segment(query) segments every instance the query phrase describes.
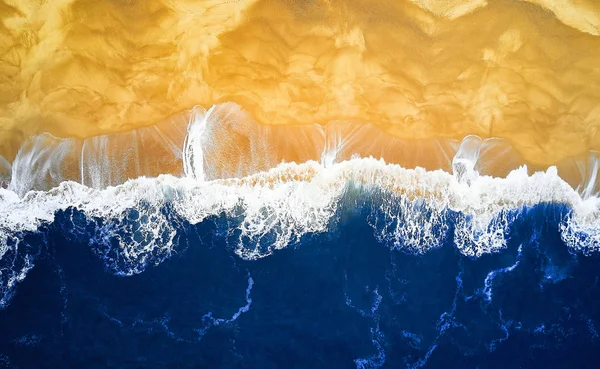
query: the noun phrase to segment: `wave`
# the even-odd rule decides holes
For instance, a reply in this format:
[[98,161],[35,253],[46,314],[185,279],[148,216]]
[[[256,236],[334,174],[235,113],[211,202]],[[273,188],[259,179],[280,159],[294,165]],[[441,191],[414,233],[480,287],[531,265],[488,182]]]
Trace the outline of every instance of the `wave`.
[[[270,169],[283,162],[303,163],[311,160],[329,164],[358,157],[382,159],[387,163],[409,168],[421,167],[428,170],[440,169],[453,174],[460,165],[470,165],[477,174],[503,178],[519,167],[528,166],[528,173],[548,169],[526,162],[509,141],[497,138],[483,139],[471,134],[461,141],[447,138],[429,139],[404,139],[390,135],[377,126],[360,122],[337,121],[324,126],[315,124],[299,125],[264,125],[256,123],[251,116],[234,103],[224,103],[212,107],[208,112],[199,106],[157,125],[125,132],[93,137],[85,140],[70,138],[60,139],[47,133],[32,137],[23,144],[12,163],[0,156],[0,187],[6,187],[22,196],[30,190],[48,190],[67,180],[75,181],[90,187],[100,189],[121,184],[128,180],[142,176],[155,177],[161,174],[184,175],[203,180],[243,177]],[[560,176],[586,197],[592,197],[600,191],[597,175],[600,162],[600,153],[591,151],[584,155],[569,158],[555,164]]]
[[[349,212],[364,209],[375,238],[389,247],[412,253],[423,253],[442,246],[449,238],[464,256],[474,257],[497,252],[506,247],[508,234],[515,221],[529,208],[545,204],[559,204],[569,210],[559,215],[558,230],[569,250],[586,254],[600,251],[600,200],[597,196],[598,157],[591,153],[588,162],[579,162],[579,184],[574,188],[560,176],[557,167],[531,173],[526,166],[519,166],[518,156],[504,142],[469,136],[459,143],[441,140],[421,142],[426,154],[414,150],[415,146],[373,130],[342,125],[294,127],[295,133],[290,136],[288,128],[249,125],[238,106],[225,104],[206,111],[198,107],[192,110],[186,136],[176,123],[114,137],[99,137],[89,141],[59,140],[47,135],[34,138],[19,154],[11,166],[12,177],[7,189],[0,189],[0,288],[2,295],[0,306],[7,304],[15,287],[33,266],[44,242],[43,236],[58,214],[69,217],[69,226],[61,230],[75,237],[83,237],[111,271],[119,275],[130,275],[142,272],[148,265],[156,265],[178,252],[177,235],[186,224],[197,224],[208,220],[225,219],[223,232],[232,237],[237,256],[250,260],[260,258],[299,242],[305,237],[330,230]],[[175,173],[145,177],[170,166]],[[131,175],[143,175],[113,186]],[[52,185],[57,186],[47,190],[29,190]],[[504,176],[495,176],[488,173],[508,173]],[[181,150],[174,144],[182,140]]]
[[176,175],[182,174],[182,148],[188,120],[181,116],[177,116],[158,125],[125,132],[93,137],[83,140],[72,138],[57,138],[47,133],[32,137],[23,144],[12,163],[0,156],[0,183],[21,196],[32,190],[48,190],[57,186],[63,181],[75,181],[90,187],[99,189],[124,183],[127,179],[143,176],[157,176],[164,173],[170,173]]

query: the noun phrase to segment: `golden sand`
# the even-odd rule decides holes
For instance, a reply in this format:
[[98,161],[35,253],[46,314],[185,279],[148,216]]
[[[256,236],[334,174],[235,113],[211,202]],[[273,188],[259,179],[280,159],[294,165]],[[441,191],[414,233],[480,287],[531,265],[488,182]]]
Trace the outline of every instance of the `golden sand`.
[[0,0],[0,154],[11,160],[26,137],[46,131],[58,136],[82,138],[160,123],[198,104],[208,107],[216,103],[230,101],[240,104],[254,120],[264,124],[325,124],[336,121],[373,124],[402,139],[461,138],[468,134],[507,138],[529,163],[547,165],[600,147],[600,3],[589,0],[471,0],[302,0],[203,1],[179,0]]

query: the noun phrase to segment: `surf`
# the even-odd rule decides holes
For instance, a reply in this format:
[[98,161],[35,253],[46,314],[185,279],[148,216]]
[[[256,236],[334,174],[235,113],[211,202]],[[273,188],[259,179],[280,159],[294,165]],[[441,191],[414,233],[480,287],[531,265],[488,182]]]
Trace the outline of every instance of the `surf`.
[[[598,153],[591,152],[586,161],[572,159],[573,165],[554,166],[535,172],[520,164],[519,156],[505,141],[468,136],[460,142],[448,140],[431,140],[410,143],[387,135],[373,127],[333,124],[326,126],[310,125],[291,128],[254,124],[236,104],[222,104],[205,111],[200,106],[191,109],[188,122],[170,121],[160,126],[113,136],[101,136],[83,141],[40,135],[26,143],[12,163],[3,165],[10,169],[7,188],[0,189],[0,248],[2,304],[6,306],[15,288],[26,276],[42,249],[27,246],[27,236],[43,233],[54,221],[57,213],[71,212],[72,219],[71,233],[84,232],[93,250],[118,275],[140,274],[148,266],[157,265],[177,253],[177,234],[182,224],[198,224],[208,219],[227,218],[225,233],[234,234],[234,252],[242,259],[255,260],[300,242],[304,237],[330,231],[354,208],[368,208],[366,219],[377,241],[391,248],[419,254],[441,247],[449,238],[462,255],[474,258],[504,250],[512,224],[528,209],[545,204],[564,206],[569,210],[560,216],[557,227],[563,241],[571,252],[590,254],[600,251],[600,204],[597,179]],[[571,184],[561,177],[561,173],[571,173]]]

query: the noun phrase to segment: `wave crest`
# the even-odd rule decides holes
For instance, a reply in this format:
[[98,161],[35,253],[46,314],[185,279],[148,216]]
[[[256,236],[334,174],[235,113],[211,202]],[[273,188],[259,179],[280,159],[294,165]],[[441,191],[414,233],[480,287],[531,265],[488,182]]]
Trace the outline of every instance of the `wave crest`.
[[[160,264],[178,251],[177,238],[184,224],[197,224],[220,217],[228,219],[226,233],[235,240],[235,252],[244,259],[262,258],[299,241],[306,235],[321,233],[331,229],[339,215],[357,208],[368,208],[366,219],[378,240],[390,247],[412,253],[423,253],[442,246],[449,238],[463,255],[474,258],[506,248],[508,233],[523,209],[545,203],[562,204],[571,209],[558,226],[562,239],[571,250],[587,254],[600,251],[600,202],[595,192],[596,180],[597,162],[594,155],[583,167],[581,184],[575,188],[561,178],[556,167],[530,174],[526,166],[518,166],[503,177],[489,175],[490,171],[505,171],[518,163],[513,152],[497,142],[469,136],[460,143],[448,141],[427,141],[425,147],[438,155],[397,155],[414,149],[409,145],[402,152],[403,142],[362,127],[334,125],[323,128],[298,127],[292,141],[282,143],[280,127],[254,126],[254,131],[240,129],[239,110],[227,104],[207,111],[194,109],[182,150],[177,151],[162,138],[150,147],[165,148],[158,155],[166,158],[180,152],[184,176],[162,175],[153,178],[141,177],[113,186],[94,188],[71,181],[63,181],[49,191],[30,191],[19,197],[26,187],[24,176],[54,180],[76,175],[57,172],[73,155],[73,143],[42,137],[59,144],[53,148],[33,140],[33,151],[23,151],[22,160],[12,164],[12,180],[8,189],[0,189],[0,289],[5,299],[33,265],[39,249],[23,247],[24,235],[47,232],[44,227],[53,223],[58,212],[71,211],[69,232],[83,238],[113,272],[120,275],[141,273],[147,266]],[[136,164],[132,173],[107,160],[99,168],[116,171],[117,175],[151,173],[156,170]],[[445,169],[428,170],[417,165],[445,162]],[[29,173],[23,163],[30,163],[40,171]],[[60,157],[67,159],[53,168],[52,159]],[[307,158],[303,163],[290,162],[292,158]],[[95,170],[92,165],[78,174]],[[397,162],[408,163],[414,167],[406,167]],[[176,161],[164,160],[169,165]]]

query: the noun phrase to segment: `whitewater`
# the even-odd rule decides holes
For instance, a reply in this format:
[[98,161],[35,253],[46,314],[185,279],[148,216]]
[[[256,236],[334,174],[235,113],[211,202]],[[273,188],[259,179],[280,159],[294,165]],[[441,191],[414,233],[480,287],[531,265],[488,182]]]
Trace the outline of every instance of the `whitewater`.
[[[499,177],[479,172],[486,165],[481,159],[490,141],[472,135],[456,143],[450,171],[403,167],[382,157],[364,156],[347,145],[348,139],[339,135],[330,140],[324,128],[322,141],[316,144],[321,158],[299,162],[278,162],[272,158],[252,167],[243,163],[231,168],[218,167],[214,147],[229,138],[219,135],[220,125],[231,124],[215,118],[223,107],[216,106],[206,111],[200,107],[193,108],[186,130],[179,130],[184,145],[177,146],[177,139],[165,140],[176,162],[182,164],[176,173],[129,179],[114,157],[98,154],[91,159],[84,156],[91,146],[111,145],[105,138],[80,143],[79,166],[57,164],[69,155],[75,141],[57,139],[45,134],[33,139],[11,164],[4,160],[6,188],[0,188],[0,307],[8,306],[18,284],[24,280],[44,251],[25,242],[28,235],[43,234],[59,212],[71,214],[71,233],[86,233],[93,251],[115,275],[129,276],[140,273],[151,265],[158,265],[177,253],[177,230],[184,224],[198,224],[214,216],[228,219],[223,232],[234,235],[233,247],[237,256],[245,260],[255,260],[300,243],[303,238],[332,230],[354,209],[367,206],[371,214],[365,219],[380,244],[412,254],[422,254],[440,247],[450,238],[461,254],[471,258],[496,253],[506,248],[507,238],[514,221],[527,209],[548,203],[568,208],[558,221],[560,237],[570,252],[589,255],[600,251],[600,199],[597,192],[598,153],[590,153],[590,159],[582,171],[584,179],[575,189],[560,176],[556,167],[531,173],[526,166],[520,166]],[[142,160],[151,161],[152,156],[139,155],[137,167]],[[113,176],[107,176],[106,167],[112,170]],[[257,135],[254,140],[269,138]],[[550,208],[548,217],[556,213]],[[43,146],[53,141],[55,146]],[[35,190],[45,186],[52,189]]]

